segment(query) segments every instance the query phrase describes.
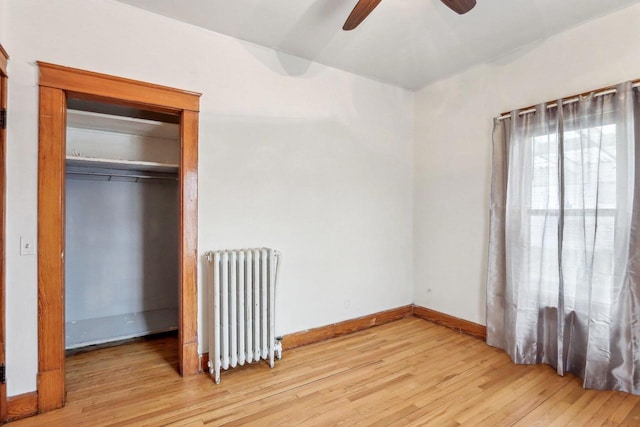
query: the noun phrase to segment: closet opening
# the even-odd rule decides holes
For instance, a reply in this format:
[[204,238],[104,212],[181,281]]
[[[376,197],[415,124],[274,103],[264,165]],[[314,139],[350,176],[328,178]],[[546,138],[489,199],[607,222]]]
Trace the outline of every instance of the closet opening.
[[[170,308],[157,300],[147,301],[148,292],[139,291],[137,299],[127,299],[119,312],[107,312],[101,298],[122,296],[122,289],[107,295],[112,289],[95,278],[100,274],[122,279],[123,270],[149,272],[142,257],[130,254],[118,260],[129,265],[107,268],[103,258],[100,262],[87,258],[90,254],[80,253],[89,240],[104,238],[106,224],[110,222],[122,229],[123,216],[115,218],[95,206],[111,196],[114,200],[108,209],[142,215],[150,210],[176,212],[176,219],[146,221],[139,229],[138,244],[144,246],[143,231],[160,229],[175,220],[177,256],[166,253],[162,256],[177,257],[177,292],[172,294],[177,303],[177,355],[171,362],[183,376],[197,374],[200,368],[197,328],[197,209],[199,93],[130,79],[42,62],[38,62],[39,80],[38,217],[38,348],[37,411],[42,413],[64,406],[66,396],[65,357],[68,321],[89,320],[89,313],[68,313],[66,298],[76,298],[65,291],[67,284],[66,274],[84,273],[85,278],[77,283],[98,282],[83,286],[98,288],[100,293],[89,296],[97,310],[91,316],[110,319],[129,314],[143,307],[143,312]],[[103,132],[102,137],[114,140],[135,139],[141,135],[131,135],[131,128],[149,124],[145,120],[161,123],[154,128],[178,127],[177,144],[165,142],[165,150],[148,150],[149,144],[141,142],[127,148],[122,144],[81,144],[79,136],[88,132],[85,121],[91,121],[95,133]],[[145,330],[121,333],[115,337],[106,333],[97,337],[96,328],[91,327],[94,336],[81,338],[78,345],[94,341],[117,339],[126,335],[146,333],[175,327],[175,321],[153,323],[153,315],[144,316]],[[125,184],[133,186],[129,194],[144,192],[145,186],[157,185],[148,204],[137,203],[137,209],[124,193],[110,194]],[[76,243],[76,260],[67,268],[67,225],[73,231],[82,221],[86,221],[87,235],[69,236],[71,246]],[[86,195],[87,200],[71,193],[68,207],[66,193],[76,191],[66,186],[68,181],[73,188],[100,184],[108,196]],[[156,199],[157,193],[167,193],[175,177],[177,194],[171,207]],[[70,205],[80,205],[84,214],[68,212],[75,217],[67,224],[66,215]],[[110,134],[114,122],[121,122],[120,135],[116,137]],[[95,124],[105,120],[112,124],[101,130]],[[100,228],[91,228],[90,220],[97,218]],[[130,241],[121,247],[136,246]],[[72,138],[68,148],[67,133]],[[131,152],[125,157],[122,150]],[[79,259],[85,262],[72,265]],[[115,329],[105,325],[107,331]],[[150,327],[149,323],[162,325]],[[75,176],[67,181],[67,175]]]
[[66,117],[65,190],[65,347],[67,355],[107,346],[126,343],[134,339],[172,332],[177,335],[179,302],[179,189],[180,135],[179,116],[111,104],[68,97]]

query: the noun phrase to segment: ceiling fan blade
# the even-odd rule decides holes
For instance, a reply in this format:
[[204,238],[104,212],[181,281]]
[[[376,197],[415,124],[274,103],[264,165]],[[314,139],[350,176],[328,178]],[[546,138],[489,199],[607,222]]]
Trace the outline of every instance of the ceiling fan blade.
[[358,2],[347,19],[343,27],[343,30],[348,31],[355,29],[375,8],[379,4],[381,0],[359,0]]
[[454,11],[459,14],[464,14],[470,11],[476,4],[476,0],[441,0],[444,4]]

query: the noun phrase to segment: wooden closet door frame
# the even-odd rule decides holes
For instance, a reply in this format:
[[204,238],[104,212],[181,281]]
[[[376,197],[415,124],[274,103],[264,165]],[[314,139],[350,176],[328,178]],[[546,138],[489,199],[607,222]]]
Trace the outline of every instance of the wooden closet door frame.
[[[0,242],[0,364],[4,367],[6,362],[5,347],[5,246],[6,226],[5,222],[6,202],[6,129],[0,128],[0,227],[1,231]],[[9,56],[0,44],[0,109],[7,109],[7,68]],[[6,383],[4,380],[0,382],[0,424],[7,419],[7,400]]]
[[65,314],[64,291],[65,223],[65,170],[67,97],[98,101],[178,115],[180,119],[179,219],[179,371],[183,376],[196,374],[199,370],[197,327],[197,206],[199,94],[143,82],[41,62],[39,62],[39,140],[38,173],[38,374],[37,378],[38,412],[45,412],[65,405]]

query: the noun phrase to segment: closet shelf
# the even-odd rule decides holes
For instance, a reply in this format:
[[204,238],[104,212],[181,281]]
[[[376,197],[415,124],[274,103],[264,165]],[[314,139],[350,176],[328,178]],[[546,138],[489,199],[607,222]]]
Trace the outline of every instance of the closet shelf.
[[179,140],[179,125],[174,123],[169,123],[151,120],[84,111],[69,109],[67,112],[67,126],[72,128],[113,132],[177,141]]
[[179,168],[179,164],[174,164],[154,162],[129,160],[122,160],[98,158],[71,156],[66,156],[66,166],[100,168],[115,170],[140,171],[171,173],[177,173]]

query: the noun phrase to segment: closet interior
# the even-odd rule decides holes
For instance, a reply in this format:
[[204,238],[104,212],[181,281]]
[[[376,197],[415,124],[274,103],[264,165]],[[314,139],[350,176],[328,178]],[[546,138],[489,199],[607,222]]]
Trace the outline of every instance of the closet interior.
[[178,215],[179,117],[171,115],[82,100],[68,99],[66,145],[65,281],[65,348],[69,350],[158,333],[177,330],[179,290]]

